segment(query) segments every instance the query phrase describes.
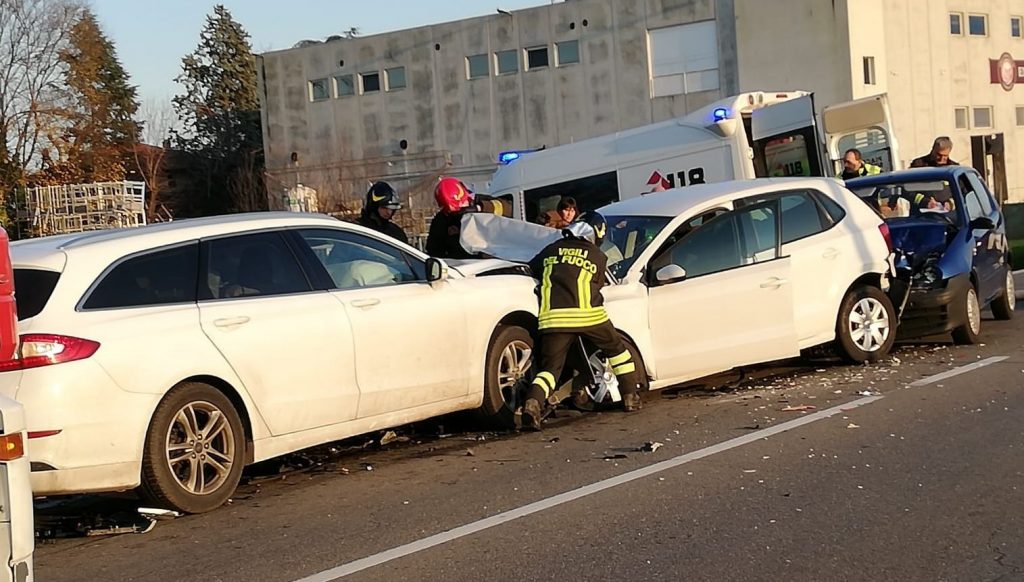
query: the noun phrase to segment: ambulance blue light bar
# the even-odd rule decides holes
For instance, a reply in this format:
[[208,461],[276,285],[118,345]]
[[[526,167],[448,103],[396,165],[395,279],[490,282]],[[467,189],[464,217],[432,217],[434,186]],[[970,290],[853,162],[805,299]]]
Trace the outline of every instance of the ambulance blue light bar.
[[729,110],[726,108],[716,108],[713,112],[713,118],[716,123],[723,121],[729,118]]
[[508,151],[504,152],[501,152],[498,157],[498,162],[505,165],[509,164],[517,160],[522,156],[522,152],[516,151]]

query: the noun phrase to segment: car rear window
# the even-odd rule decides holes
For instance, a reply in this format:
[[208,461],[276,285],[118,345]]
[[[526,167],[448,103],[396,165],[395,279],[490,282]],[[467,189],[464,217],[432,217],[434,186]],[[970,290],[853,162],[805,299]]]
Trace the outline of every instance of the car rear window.
[[42,311],[56,286],[60,273],[48,270],[19,268],[14,268],[14,280],[17,311],[17,317],[19,321],[34,317]]
[[152,306],[195,302],[198,273],[198,243],[156,251],[133,257],[118,264],[98,283],[83,305],[84,309],[104,309]]

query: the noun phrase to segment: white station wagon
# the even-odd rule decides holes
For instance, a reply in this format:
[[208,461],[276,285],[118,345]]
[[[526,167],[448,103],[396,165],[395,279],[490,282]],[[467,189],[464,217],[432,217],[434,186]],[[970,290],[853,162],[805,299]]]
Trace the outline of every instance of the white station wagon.
[[182,221],[140,228],[37,239],[12,244],[21,344],[16,360],[0,364],[0,392],[25,404],[29,432],[33,490],[38,495],[137,488],[152,501],[187,512],[203,512],[221,505],[235,489],[244,465],[310,446],[456,411],[476,409],[492,420],[509,423],[512,412],[502,405],[518,378],[528,373],[536,306],[532,280],[512,274],[473,277],[495,264],[449,266],[377,233],[324,216],[264,213]]

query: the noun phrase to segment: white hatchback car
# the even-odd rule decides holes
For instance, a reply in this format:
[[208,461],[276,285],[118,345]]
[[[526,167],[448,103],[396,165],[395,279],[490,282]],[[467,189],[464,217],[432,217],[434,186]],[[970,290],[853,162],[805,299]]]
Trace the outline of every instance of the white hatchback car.
[[202,512],[220,506],[234,490],[244,465],[310,446],[456,411],[475,409],[495,421],[510,423],[512,412],[502,406],[517,379],[528,372],[536,307],[532,282],[517,275],[472,276],[494,264],[449,266],[375,232],[323,216],[262,213],[183,221],[134,229],[51,237],[12,245],[22,343],[18,359],[0,364],[0,392],[25,404],[30,433],[33,489],[37,495],[139,488],[152,501],[188,512]]
[[[609,224],[604,246],[614,282],[602,290],[610,317],[647,370],[651,388],[660,388],[752,364],[798,357],[802,350],[834,342],[840,354],[854,363],[876,361],[886,355],[894,342],[898,315],[887,293],[892,261],[888,229],[881,219],[836,180],[801,178],[725,182],[670,190],[614,203],[599,210]],[[463,230],[463,243],[471,249],[509,260],[524,261],[558,233],[485,216],[471,216]]]

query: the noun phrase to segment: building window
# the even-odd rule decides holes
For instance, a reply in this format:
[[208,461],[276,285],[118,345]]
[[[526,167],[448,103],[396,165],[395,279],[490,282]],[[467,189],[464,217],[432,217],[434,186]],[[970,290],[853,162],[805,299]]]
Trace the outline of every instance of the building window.
[[406,87],[406,75],[404,67],[397,67],[393,68],[385,69],[386,82],[388,91],[393,91],[403,89]]
[[949,17],[950,19],[950,34],[959,36],[963,34],[962,27],[962,14],[958,13],[950,13]]
[[875,64],[875,58],[871,56],[863,57],[863,63],[864,85],[876,85]]
[[479,55],[474,55],[466,57],[467,71],[467,78],[472,79],[484,77],[488,77],[490,74],[490,68],[488,56],[484,53]]
[[549,63],[549,58],[548,47],[545,47],[526,48],[527,70],[539,69],[548,67]]
[[381,87],[380,82],[380,76],[379,72],[374,72],[370,73],[364,73],[360,74],[361,90],[361,94],[379,92]]
[[556,48],[557,66],[579,63],[580,61],[579,41],[573,40],[564,42],[556,43]]
[[351,96],[355,94],[355,85],[353,76],[349,74],[347,75],[342,75],[334,77],[335,89],[335,93],[336,97],[340,97]]
[[309,81],[309,98],[312,102],[326,100],[330,98],[329,86],[328,79],[324,78],[325,79],[317,79]]
[[1014,38],[1022,38],[1022,22],[1023,18],[1019,16],[1015,16],[1010,18],[1011,28],[1011,36]]
[[973,128],[992,128],[992,107],[975,107],[973,110]]
[[519,65],[518,50],[507,50],[505,51],[500,51],[495,53],[496,66],[497,74],[500,75],[516,73],[519,69]]
[[971,36],[987,36],[987,16],[983,15],[968,15],[968,31]]
[[969,129],[968,108],[964,107],[954,107],[955,125],[956,129]]
[[686,94],[719,89],[718,41],[715,21],[704,21],[648,31],[651,59],[652,87],[652,97]]
[[1019,127],[1024,127],[1024,107],[1018,106],[1016,109],[1016,125]]

